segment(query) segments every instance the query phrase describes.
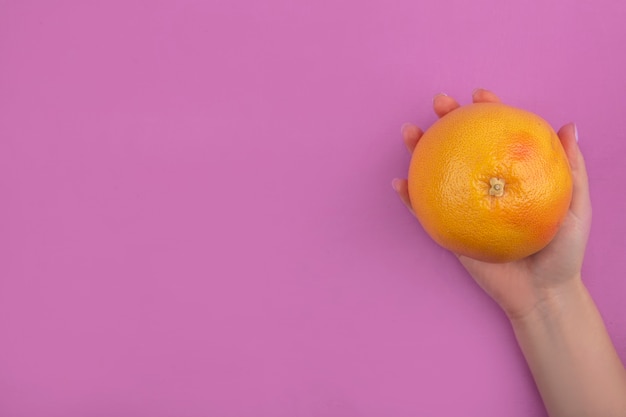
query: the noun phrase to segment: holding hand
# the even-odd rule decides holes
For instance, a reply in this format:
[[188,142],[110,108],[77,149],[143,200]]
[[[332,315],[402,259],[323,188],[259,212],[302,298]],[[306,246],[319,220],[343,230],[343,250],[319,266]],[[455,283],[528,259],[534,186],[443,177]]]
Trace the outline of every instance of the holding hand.
[[[572,123],[561,128],[558,134],[569,161],[573,178],[573,195],[570,209],[557,235],[546,248],[527,258],[518,261],[502,264],[493,264],[479,261],[460,255],[459,260],[476,281],[503,309],[508,316],[512,318],[524,316],[571,285],[576,285],[580,280],[582,263],[591,223],[591,204],[589,195],[587,174],[583,157],[577,145],[576,128]],[[461,106],[453,99],[441,93],[435,97],[433,102],[435,113],[441,118]],[[423,133],[421,129],[411,124],[405,124],[402,129],[402,136],[408,150],[412,153]],[[405,205],[413,212],[409,198],[407,180],[394,179],[393,185]],[[480,89],[473,93],[473,103],[490,102],[501,102],[496,95],[488,91]]]

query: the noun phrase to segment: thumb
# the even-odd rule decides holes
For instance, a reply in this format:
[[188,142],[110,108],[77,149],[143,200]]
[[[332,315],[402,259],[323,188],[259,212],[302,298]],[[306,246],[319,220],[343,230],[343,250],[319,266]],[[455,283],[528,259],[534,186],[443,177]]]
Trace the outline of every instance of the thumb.
[[570,209],[576,217],[590,224],[591,216],[591,204],[589,191],[588,176],[584,159],[581,151],[578,145],[578,131],[575,124],[571,123],[564,126],[559,130],[558,135],[560,139],[567,156],[572,174],[573,189]]

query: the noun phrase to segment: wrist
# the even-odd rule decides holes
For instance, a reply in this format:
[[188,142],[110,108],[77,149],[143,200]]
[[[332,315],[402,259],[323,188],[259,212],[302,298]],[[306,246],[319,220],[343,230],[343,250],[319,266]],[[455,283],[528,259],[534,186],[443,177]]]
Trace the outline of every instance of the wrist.
[[586,288],[579,275],[578,276],[567,281],[561,282],[558,286],[554,286],[537,290],[534,295],[535,300],[526,310],[510,312],[505,310],[506,313],[513,326],[523,325],[556,320],[576,308],[581,306],[589,296]]

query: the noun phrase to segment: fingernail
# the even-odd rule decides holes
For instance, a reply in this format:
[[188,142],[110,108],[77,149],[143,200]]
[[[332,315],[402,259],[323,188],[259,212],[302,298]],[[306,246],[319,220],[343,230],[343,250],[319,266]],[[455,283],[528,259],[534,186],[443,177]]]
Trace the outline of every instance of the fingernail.
[[433,97],[433,102],[439,97],[448,97],[447,93],[441,92],[437,94]]
[[577,126],[578,125],[574,124],[574,129],[575,139],[578,144],[579,137],[578,139],[578,131]]
[[400,131],[403,136],[405,129],[411,125],[411,124],[407,122],[408,123],[404,123],[401,127],[401,131]]
[[473,90],[472,95],[473,96],[480,91],[485,90],[482,88],[477,88]]
[[399,192],[400,186],[400,180],[396,178],[392,180],[391,184],[393,189],[397,192]]

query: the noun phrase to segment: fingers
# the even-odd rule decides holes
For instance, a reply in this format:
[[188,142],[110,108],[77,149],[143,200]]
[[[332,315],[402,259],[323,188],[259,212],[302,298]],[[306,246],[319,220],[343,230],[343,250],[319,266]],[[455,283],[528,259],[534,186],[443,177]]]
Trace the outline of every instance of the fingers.
[[[433,99],[433,107],[437,116],[442,117],[454,110],[460,107],[459,103],[454,99],[443,93],[438,93]],[[499,97],[490,91],[483,88],[477,88],[472,94],[472,102],[477,103],[500,103]]]
[[392,188],[396,191],[400,198],[403,203],[412,214],[415,214],[412,208],[408,192],[408,181],[406,180],[396,178],[392,182]]
[[591,221],[591,203],[589,191],[588,177],[585,162],[583,156],[577,143],[577,130],[575,124],[571,123],[564,126],[559,130],[558,135],[565,150],[571,167],[573,183],[573,191],[570,209],[576,217],[585,221]]
[[433,106],[434,110],[438,117],[442,117],[459,107],[461,107],[457,101],[443,93],[441,93],[434,96],[433,101]]
[[490,91],[481,88],[477,88],[472,94],[472,99],[473,103],[500,103],[501,101],[497,95]]
[[401,132],[403,141],[408,151],[412,154],[419,140],[423,134],[423,131],[418,127],[410,123],[405,123],[401,128]]
[[[443,93],[439,93],[433,99],[433,105],[435,113],[441,118],[447,114],[460,106],[457,101]],[[497,95],[487,89],[477,88],[472,94],[472,99],[473,103],[500,103],[501,101]]]

